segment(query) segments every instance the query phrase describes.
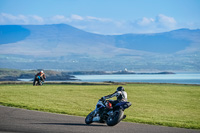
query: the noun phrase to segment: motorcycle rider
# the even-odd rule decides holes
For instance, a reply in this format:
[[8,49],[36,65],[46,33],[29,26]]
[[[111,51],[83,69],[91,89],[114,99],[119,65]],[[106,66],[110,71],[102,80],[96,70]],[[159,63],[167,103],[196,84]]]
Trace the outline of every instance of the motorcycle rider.
[[44,71],[41,71],[35,75],[35,81],[39,75],[39,79],[43,80],[42,81],[43,83],[46,78]]
[[[104,101],[106,101],[106,110],[107,109],[112,109],[114,105],[115,106],[117,103],[122,102],[126,102],[128,101],[127,97],[127,93],[126,93],[124,88],[121,86],[119,86],[114,93],[103,97],[99,100]],[[93,121],[99,121],[100,117],[102,117],[103,114],[101,113],[105,110],[103,108],[99,110],[99,113],[98,111],[96,115],[93,119]],[[107,101],[105,100],[108,99],[116,96],[117,98],[117,100],[109,100]],[[126,118],[126,114],[125,116],[124,114],[123,119]]]
[[[85,123],[88,124],[92,123],[93,122],[97,122],[104,123],[106,122],[108,126],[112,126],[115,125],[122,120],[126,118],[126,115],[124,115],[124,110],[132,105],[129,101],[128,103],[127,94],[122,86],[119,86],[114,93],[103,97],[100,99],[99,100],[96,106],[96,109],[89,114],[88,115],[85,120]],[[114,97],[116,96],[117,98],[117,100],[105,100]]]
[[117,100],[116,100],[112,101],[114,100],[109,100],[109,101],[113,106],[120,102],[127,102],[128,101],[127,97],[127,93],[125,91],[124,87],[120,86],[119,86],[113,94],[108,95],[101,98],[101,100],[105,100],[104,101],[107,99],[111,98],[115,96],[117,97]]

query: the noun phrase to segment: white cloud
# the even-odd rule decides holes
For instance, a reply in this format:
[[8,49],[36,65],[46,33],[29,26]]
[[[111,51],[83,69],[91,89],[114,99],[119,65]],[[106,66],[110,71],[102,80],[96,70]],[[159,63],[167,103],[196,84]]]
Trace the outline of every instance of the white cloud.
[[72,16],[71,14],[71,19],[74,20],[84,20],[84,18],[78,15],[73,14]]
[[51,24],[56,24],[63,23],[67,23],[71,21],[70,19],[62,15],[57,15],[55,16],[54,16],[46,20],[46,23]]
[[13,16],[15,15],[5,13],[1,13],[0,16],[0,22],[1,26],[3,24],[7,25],[6,24],[10,25],[8,24],[25,24],[23,25],[30,24],[44,24],[44,21],[42,17],[35,15],[28,15],[30,16],[21,15]]
[[156,19],[156,20],[159,25],[171,28],[174,28],[176,26],[176,22],[174,18],[172,17],[166,16],[162,14],[159,14]]
[[163,32],[172,30],[180,28],[180,26],[178,26],[176,20],[172,17],[167,16],[162,14],[157,15],[155,18],[150,18],[144,17],[135,21],[131,22],[131,24],[132,30],[138,33],[150,33]]
[[138,25],[144,26],[147,26],[155,22],[156,21],[152,18],[148,18],[144,17],[142,19],[138,20],[137,24],[138,22]]
[[14,24],[23,23],[27,23],[27,18],[23,15],[14,16],[14,15],[3,13],[1,13],[0,16],[0,23],[3,24]]
[[86,19],[89,20],[99,21],[104,22],[108,22],[113,20],[106,18],[100,18],[89,16],[87,16]]
[[28,20],[32,22],[31,23],[44,24],[44,19],[42,17],[35,15],[31,15],[33,16],[29,16]]
[[57,15],[48,18],[44,18],[36,15],[15,15],[4,13],[0,13],[0,25],[13,24],[21,24],[19,25],[33,24],[37,25],[44,24],[57,24],[61,23],[68,24],[83,30],[90,32],[102,34],[115,34],[136,33],[152,33],[168,31],[179,28],[190,28],[190,27],[194,28],[195,25],[190,23],[190,25],[185,23],[186,24],[181,24],[176,22],[175,18],[167,16],[163,14],[160,14],[152,18],[143,17],[136,20],[131,21],[129,20],[115,20],[108,18],[102,18],[91,16],[82,16],[75,14],[69,15],[71,16]]
[[95,33],[104,34],[115,34],[134,33],[151,33],[162,32],[172,30],[176,28],[177,26],[176,20],[172,17],[169,17],[165,15],[161,14],[159,14],[154,18],[150,18],[144,17],[134,21],[118,21],[107,18],[99,18],[91,16],[81,17],[77,15],[76,17],[77,17],[79,21],[74,21],[72,18],[71,21],[67,24],[69,24],[75,27],[80,28],[87,31]]

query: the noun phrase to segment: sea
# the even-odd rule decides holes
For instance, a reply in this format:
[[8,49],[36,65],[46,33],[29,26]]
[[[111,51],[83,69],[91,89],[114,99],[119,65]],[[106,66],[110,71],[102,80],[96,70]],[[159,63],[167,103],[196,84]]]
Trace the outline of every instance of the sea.
[[186,84],[199,84],[200,86],[200,73],[193,73],[187,74],[180,73],[176,74],[122,74],[104,75],[75,75],[75,77],[81,81],[86,82],[127,82],[152,83],[169,83]]
[[[200,85],[200,73],[179,73],[175,74],[118,74],[100,75],[74,75],[76,80],[69,80],[65,82],[78,82],[76,81],[85,82],[124,82],[143,83],[166,83],[185,84],[196,84]],[[18,80],[25,81],[30,81],[33,79],[20,79]],[[57,82],[59,82],[58,80]]]

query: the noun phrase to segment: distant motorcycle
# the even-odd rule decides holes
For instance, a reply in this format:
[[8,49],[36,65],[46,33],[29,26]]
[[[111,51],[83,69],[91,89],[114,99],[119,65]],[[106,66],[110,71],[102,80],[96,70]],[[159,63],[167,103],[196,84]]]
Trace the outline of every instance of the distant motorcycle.
[[88,114],[86,118],[85,119],[85,123],[87,124],[91,124],[93,122],[105,123],[109,126],[113,126],[117,124],[122,120],[125,119],[126,115],[124,115],[124,110],[132,105],[130,102],[122,102],[115,104],[117,105],[112,106],[110,100],[105,100],[100,99],[97,103],[95,110]]
[[43,82],[40,76],[36,76],[34,79],[33,84],[33,86],[38,86],[39,84],[39,86],[43,85]]

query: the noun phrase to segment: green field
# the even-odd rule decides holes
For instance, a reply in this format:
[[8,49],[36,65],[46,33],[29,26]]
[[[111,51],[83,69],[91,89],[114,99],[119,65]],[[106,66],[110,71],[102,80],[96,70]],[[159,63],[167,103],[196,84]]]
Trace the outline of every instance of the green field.
[[[177,127],[197,129],[200,129],[200,86],[190,85],[157,84],[128,84],[124,86],[128,94],[128,100],[132,102],[132,106],[124,112],[128,117],[123,121],[131,122],[152,124],[155,125],[160,125]],[[1,105],[18,107],[27,109],[58,113],[74,115],[82,116],[86,116],[90,111],[94,110],[95,106],[97,102],[101,97],[109,94],[114,92],[119,85],[84,85],[52,84],[46,84],[42,86],[33,86],[30,84],[26,84],[22,85],[0,85],[0,103]]]

